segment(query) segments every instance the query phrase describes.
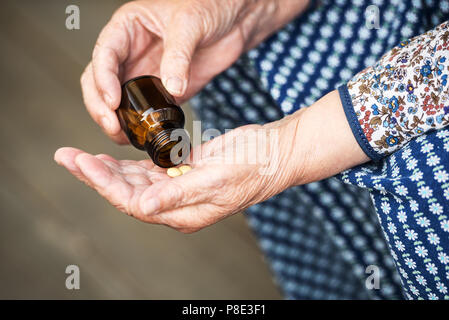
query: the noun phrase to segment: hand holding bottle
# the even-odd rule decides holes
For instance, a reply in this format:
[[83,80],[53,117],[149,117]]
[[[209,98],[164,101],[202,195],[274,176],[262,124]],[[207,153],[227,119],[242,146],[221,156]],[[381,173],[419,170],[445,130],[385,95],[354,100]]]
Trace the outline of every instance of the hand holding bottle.
[[92,62],[88,65],[81,78],[81,82],[85,104],[93,119],[118,143],[127,143],[127,139],[121,130],[115,112],[120,102],[120,85],[125,81],[136,76],[148,74],[158,76],[171,94],[184,100],[192,96],[218,74],[230,66],[245,51],[259,43],[270,34],[288,22],[308,5],[309,0],[265,0],[261,1],[247,0],[145,0],[127,3],[116,12],[100,34],[93,52]]
[[[329,177],[349,168],[369,160],[356,141],[347,121],[337,92],[333,91],[308,108],[303,109],[281,120],[263,125],[251,125],[238,128],[192,149],[192,170],[183,175],[170,179],[165,169],[155,166],[151,160],[135,161],[126,160],[120,161],[106,155],[94,156],[74,148],[62,148],[55,153],[55,160],[68,169],[71,173],[94,189],[120,210],[145,222],[167,225],[183,232],[193,232],[212,224],[252,205],[263,201],[292,186],[319,180]],[[272,137],[272,133],[279,139],[253,140],[248,137],[266,136]],[[261,150],[266,156],[263,161],[258,161]]]

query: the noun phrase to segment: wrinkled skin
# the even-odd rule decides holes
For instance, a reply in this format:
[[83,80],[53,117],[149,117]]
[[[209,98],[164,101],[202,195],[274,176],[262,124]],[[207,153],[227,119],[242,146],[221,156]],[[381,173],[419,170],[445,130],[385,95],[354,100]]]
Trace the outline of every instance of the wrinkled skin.
[[302,11],[308,5],[308,0],[225,0],[147,0],[127,3],[117,10],[100,34],[94,49],[92,60],[88,65],[81,78],[81,83],[85,104],[92,117],[116,143],[128,143],[127,139],[121,129],[114,111],[118,108],[121,94],[120,84],[133,77],[147,74],[159,76],[170,93],[177,97],[180,103],[194,95],[216,75],[228,68],[243,52],[257,44]]
[[[150,160],[136,161],[125,160],[119,161],[107,155],[94,156],[74,148],[60,148],[55,155],[55,161],[66,168],[76,177],[94,189],[121,211],[145,222],[166,225],[186,233],[197,231],[256,203],[263,201],[292,186],[322,179],[369,160],[358,145],[348,124],[337,92],[333,91],[311,106],[281,120],[261,126],[255,125],[244,126],[196,147],[192,152],[191,163],[193,169],[184,175],[169,179],[165,170],[154,165]],[[216,75],[227,68],[247,49],[257,44],[304,9],[309,1],[288,0],[152,0],[129,3],[118,10],[100,35],[93,54],[93,59],[84,72],[81,81],[85,104],[92,117],[112,139],[120,143],[127,143],[115,113],[120,101],[120,82],[145,73],[160,76],[168,90],[181,101],[188,99]],[[280,140],[268,143],[269,152],[265,162],[233,162],[225,160],[230,158],[229,145],[235,147],[235,155],[248,154],[247,159],[255,159],[257,150],[249,139],[226,139],[235,136],[247,137],[255,128],[267,135],[275,129]],[[182,85],[176,88],[169,78],[179,78]]]
[[[247,133],[258,129],[268,133],[270,129],[279,130],[279,136],[283,135],[285,130],[294,129],[277,123],[272,123],[266,126],[252,125],[245,126],[218,137],[194,149],[191,155],[193,169],[184,175],[174,178],[168,177],[165,169],[155,166],[151,160],[135,161],[126,160],[118,161],[107,155],[94,156],[73,148],[62,148],[56,152],[55,161],[64,166],[75,176],[97,191],[118,209],[136,218],[148,223],[163,224],[187,233],[193,232],[212,224],[251,205],[265,200],[292,185],[298,177],[292,162],[282,155],[292,155],[293,150],[289,150],[292,146],[293,137],[289,135],[283,136],[282,143],[273,145],[265,161],[258,163],[249,163],[245,160],[235,163],[234,157],[229,158],[227,150],[232,146],[236,156],[247,152],[248,159],[256,159],[256,147],[251,139],[246,139]],[[238,139],[231,139],[237,135]],[[279,145],[284,147],[278,150]]]

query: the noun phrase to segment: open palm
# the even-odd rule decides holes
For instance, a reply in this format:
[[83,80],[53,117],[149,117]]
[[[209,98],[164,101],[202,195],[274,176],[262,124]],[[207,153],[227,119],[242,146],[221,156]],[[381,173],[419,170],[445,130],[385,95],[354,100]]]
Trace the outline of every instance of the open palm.
[[[253,129],[264,130],[262,126],[248,125],[227,133],[193,149],[191,158],[193,169],[185,174],[175,178],[168,177],[165,169],[157,167],[151,160],[135,161],[127,160],[119,161],[107,155],[91,155],[78,149],[70,148],[60,148],[55,155],[55,160],[66,168],[76,177],[94,189],[118,209],[144,222],[167,225],[183,232],[191,232],[196,231],[268,198],[282,191],[293,183],[292,170],[286,165],[280,163],[286,160],[271,157],[277,155],[279,150],[273,151],[264,163],[241,161],[237,163],[229,158],[229,150],[235,150],[235,156],[250,150],[247,159],[256,159],[256,150],[251,140],[246,138]],[[268,174],[263,174],[263,169],[269,168]],[[233,139],[238,135],[240,139]]]

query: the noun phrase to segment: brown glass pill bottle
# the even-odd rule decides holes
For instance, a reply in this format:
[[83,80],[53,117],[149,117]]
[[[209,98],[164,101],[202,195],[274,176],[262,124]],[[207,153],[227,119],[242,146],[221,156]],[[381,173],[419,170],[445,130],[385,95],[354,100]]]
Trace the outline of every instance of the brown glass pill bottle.
[[183,111],[176,103],[173,97],[167,92],[159,78],[152,76],[142,76],[126,81],[122,87],[122,97],[120,105],[117,110],[117,114],[122,128],[127,135],[132,145],[141,150],[147,151],[154,163],[159,166],[165,168],[172,167],[182,162],[190,153],[190,141],[188,133],[184,129],[185,117]]

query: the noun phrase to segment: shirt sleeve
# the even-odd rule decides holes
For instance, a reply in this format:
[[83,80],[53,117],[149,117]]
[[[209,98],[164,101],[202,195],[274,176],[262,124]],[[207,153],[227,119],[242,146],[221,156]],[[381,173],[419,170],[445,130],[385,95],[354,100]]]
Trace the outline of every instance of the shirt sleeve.
[[404,41],[384,55],[374,66],[367,68],[356,75],[346,84],[338,88],[341,100],[350,126],[360,146],[371,159],[377,161],[399,149],[412,139],[430,130],[443,128],[449,124],[449,92],[448,88],[449,60],[449,23],[445,22],[434,29],[412,39],[408,41]]

